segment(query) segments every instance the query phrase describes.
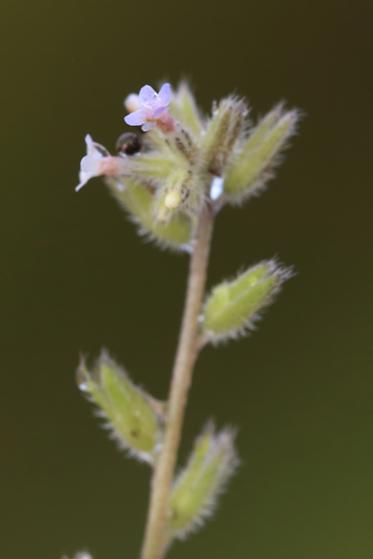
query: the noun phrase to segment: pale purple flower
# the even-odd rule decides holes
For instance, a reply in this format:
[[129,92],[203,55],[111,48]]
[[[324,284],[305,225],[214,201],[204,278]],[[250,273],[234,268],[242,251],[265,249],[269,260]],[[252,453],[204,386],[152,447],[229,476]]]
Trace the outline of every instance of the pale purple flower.
[[142,87],[138,95],[131,94],[126,101],[126,105],[130,110],[135,109],[127,115],[124,119],[127,124],[131,126],[141,126],[144,132],[148,131],[157,125],[170,128],[172,120],[168,112],[168,107],[170,103],[172,95],[171,87],[169,83],[164,83],[158,94],[151,86],[147,85]]
[[88,133],[85,137],[87,152],[82,159],[80,164],[79,183],[75,190],[78,191],[92,178],[103,175],[112,176],[118,175],[120,171],[121,160],[120,158],[111,156],[105,148],[99,144],[93,141],[92,137]]

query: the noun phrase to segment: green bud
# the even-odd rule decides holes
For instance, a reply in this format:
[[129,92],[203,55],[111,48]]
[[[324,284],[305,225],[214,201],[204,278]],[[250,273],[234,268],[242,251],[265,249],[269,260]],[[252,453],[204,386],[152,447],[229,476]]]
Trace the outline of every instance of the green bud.
[[154,219],[154,188],[150,184],[148,187],[131,179],[125,179],[124,182],[114,181],[107,181],[111,191],[122,207],[127,210],[130,216],[139,227],[140,233],[156,241],[161,247],[170,248],[176,250],[183,250],[189,245],[191,234],[191,223],[187,216],[182,214],[175,214],[166,222],[161,222]]
[[180,169],[174,171],[163,185],[159,187],[155,197],[154,208],[154,216],[156,221],[164,224],[168,223],[178,215],[184,214],[190,217],[193,221],[198,213],[203,201],[201,184],[197,176],[190,171],[185,171]]
[[202,129],[202,120],[196,103],[193,95],[190,89],[186,83],[182,82],[174,96],[170,109],[173,116],[185,126],[192,134],[199,135]]
[[103,353],[91,373],[88,371],[84,363],[79,366],[77,377],[79,387],[98,407],[101,415],[106,419],[106,424],[119,446],[127,450],[136,457],[152,464],[155,449],[161,435],[160,423],[161,418],[158,412],[161,406],[141,389],[134,385],[122,368],[117,365],[107,354]]
[[272,176],[274,166],[279,162],[279,155],[286,146],[290,137],[295,134],[298,117],[298,112],[294,110],[286,113],[282,113],[282,107],[278,106],[259,122],[243,145],[237,156],[232,161],[225,175],[224,189],[228,200],[235,202],[239,202],[249,196],[258,192]]
[[202,143],[202,155],[205,167],[208,172],[214,175],[220,176],[233,153],[233,149],[240,136],[245,125],[245,118],[248,112],[247,106],[243,101],[232,98],[228,98],[221,101],[217,108],[214,111],[212,118],[208,124]]
[[232,281],[225,281],[213,289],[205,304],[203,320],[203,330],[208,341],[218,342],[237,337],[252,328],[258,316],[258,312],[272,301],[274,296],[279,290],[283,282],[291,275],[289,270],[281,268],[273,261],[265,261],[255,266],[250,268]]
[[183,538],[200,526],[204,520],[213,514],[218,497],[225,487],[228,480],[233,474],[235,469],[238,464],[238,460],[234,446],[234,432],[228,428],[216,434],[213,424],[209,424],[202,434],[196,440],[193,451],[185,468],[178,476],[175,481],[170,500],[170,522],[169,526],[170,538]]
[[169,176],[164,185],[159,188],[155,198],[154,209],[154,215],[156,220],[160,222],[167,222],[184,207],[183,205],[190,193],[189,180],[189,174],[182,170],[174,170]]

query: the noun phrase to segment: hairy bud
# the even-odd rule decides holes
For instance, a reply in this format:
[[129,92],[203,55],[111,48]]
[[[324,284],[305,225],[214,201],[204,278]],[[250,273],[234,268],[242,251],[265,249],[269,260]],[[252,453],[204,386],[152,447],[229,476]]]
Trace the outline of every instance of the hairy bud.
[[104,417],[108,428],[121,448],[128,450],[133,456],[152,464],[154,452],[160,436],[160,417],[156,410],[160,408],[154,400],[141,389],[133,384],[126,373],[105,353],[103,353],[94,368],[92,373],[88,371],[84,363],[81,363],[77,372],[77,378],[80,389],[98,406],[100,415]]
[[298,118],[298,111],[283,112],[280,105],[262,119],[243,145],[238,154],[231,162],[225,176],[225,192],[227,199],[233,202],[239,202],[260,190],[272,176],[273,167],[279,162],[279,155],[286,146],[289,139],[295,132]]
[[233,153],[233,149],[240,136],[245,124],[245,118],[248,112],[247,106],[242,100],[238,100],[234,98],[223,99],[214,112],[212,118],[208,124],[202,144],[202,154],[206,170],[211,174],[220,176],[223,172]]
[[183,126],[193,134],[199,135],[202,129],[202,120],[196,103],[193,95],[188,85],[183,81],[178,88],[171,103],[170,110],[171,114],[179,121],[181,122]]
[[258,316],[258,312],[272,301],[274,296],[279,290],[284,280],[290,276],[290,271],[279,267],[274,261],[265,261],[241,274],[234,281],[226,281],[215,287],[206,302],[204,310],[203,327],[205,335],[209,341],[218,342],[244,334],[248,329],[252,328]]
[[163,186],[159,188],[156,194],[154,206],[154,213],[156,221],[162,223],[167,223],[173,218],[179,214],[183,214],[188,216],[193,220],[198,213],[203,201],[202,191],[198,177],[194,176],[191,172],[181,170],[172,172]]
[[168,222],[172,216],[178,213],[183,207],[183,206],[190,194],[189,173],[183,170],[174,170],[169,176],[162,187],[157,191],[154,207],[154,211],[155,219],[160,222]]
[[170,506],[170,524],[169,529],[171,538],[183,538],[202,525],[203,521],[213,514],[218,497],[233,474],[238,463],[238,459],[234,446],[234,432],[228,428],[216,433],[212,422],[198,438],[195,443],[193,451],[185,468],[176,478],[172,492]]

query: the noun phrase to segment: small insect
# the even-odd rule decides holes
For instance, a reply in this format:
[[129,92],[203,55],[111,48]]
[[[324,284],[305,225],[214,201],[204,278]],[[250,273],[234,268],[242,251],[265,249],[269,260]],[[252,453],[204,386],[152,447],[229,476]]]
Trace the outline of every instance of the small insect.
[[118,139],[116,145],[117,152],[127,155],[133,155],[141,151],[143,144],[141,137],[135,133],[131,132],[126,132],[121,135]]

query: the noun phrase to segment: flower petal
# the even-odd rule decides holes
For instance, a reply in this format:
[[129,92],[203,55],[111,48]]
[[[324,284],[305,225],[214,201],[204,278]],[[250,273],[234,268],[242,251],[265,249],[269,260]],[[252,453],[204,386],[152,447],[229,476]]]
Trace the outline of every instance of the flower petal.
[[100,163],[103,158],[103,156],[97,152],[96,152],[92,155],[87,155],[82,158],[80,166],[80,170],[85,173],[89,173],[93,176],[99,172]]
[[145,85],[140,89],[139,96],[141,102],[145,104],[149,104],[150,103],[157,97],[157,93],[155,91],[151,86],[147,85]]
[[94,143],[92,136],[90,134],[86,134],[85,139],[87,155],[91,155],[92,154],[95,152]]
[[79,174],[79,184],[76,186],[75,191],[77,192],[95,175],[91,175],[90,173],[85,172],[81,170]]
[[128,112],[133,112],[140,109],[141,106],[141,102],[138,94],[132,93],[125,98],[124,105]]
[[168,83],[164,83],[166,84],[163,84],[159,92],[159,98],[163,107],[164,107],[168,106],[171,100],[172,94],[172,89],[170,84]]
[[163,113],[166,111],[166,107],[162,106],[159,106],[153,110],[152,115],[153,118],[156,119]]
[[75,187],[75,191],[78,192],[86,183],[86,181],[82,180],[84,181],[82,181]]
[[146,118],[146,115],[143,109],[139,109],[139,110],[133,112],[128,115],[124,118],[124,120],[128,125],[133,126],[137,126],[141,125],[145,122]]
[[146,132],[154,128],[157,125],[153,122],[145,122],[142,127],[142,131]]

